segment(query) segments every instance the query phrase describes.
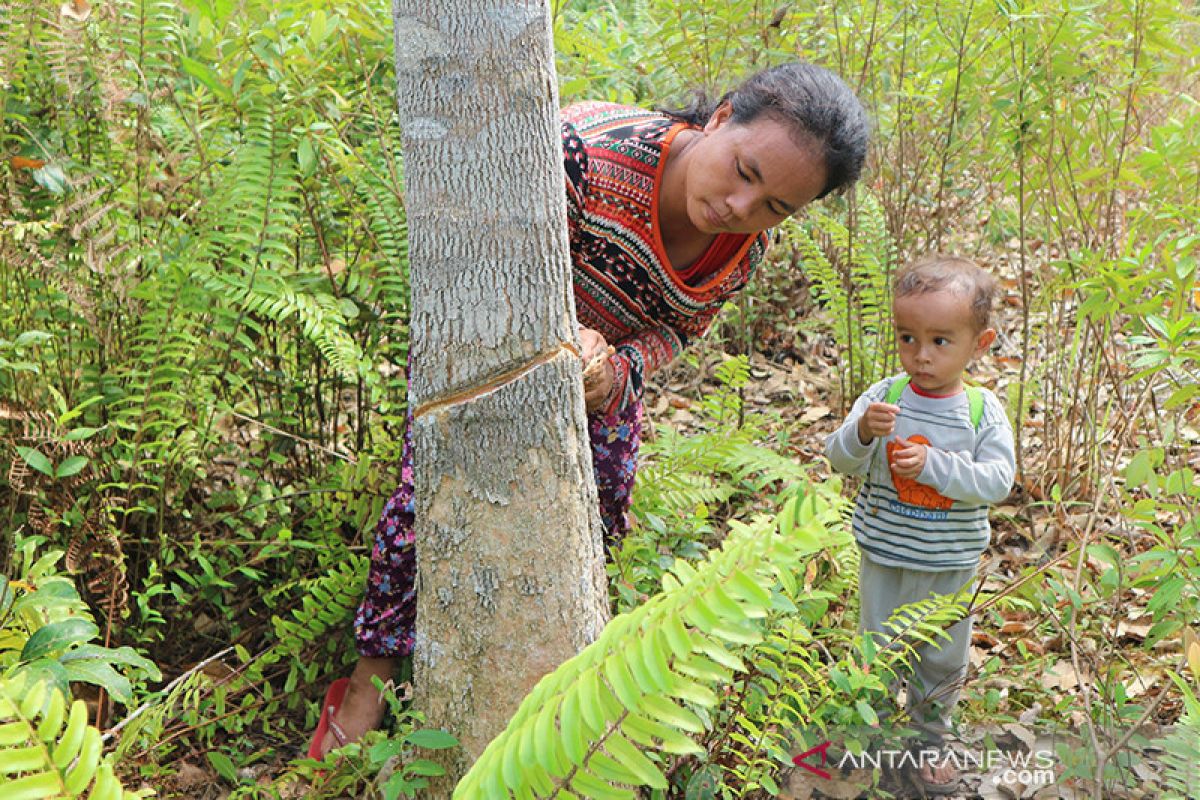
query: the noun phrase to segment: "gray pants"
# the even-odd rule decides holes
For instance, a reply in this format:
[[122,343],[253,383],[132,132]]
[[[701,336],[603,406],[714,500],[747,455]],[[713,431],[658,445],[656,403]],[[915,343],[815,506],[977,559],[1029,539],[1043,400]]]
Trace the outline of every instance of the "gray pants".
[[[969,616],[946,629],[950,641],[937,636],[938,649],[923,643],[917,647],[918,658],[909,677],[906,705],[913,722],[938,735],[949,732],[950,716],[957,701],[969,660],[971,621]],[[859,630],[882,633],[881,647],[895,635],[883,626],[899,606],[927,599],[933,594],[951,595],[965,587],[962,600],[970,600],[976,568],[932,572],[886,566],[873,562],[866,553],[861,553],[859,580],[860,602]]]

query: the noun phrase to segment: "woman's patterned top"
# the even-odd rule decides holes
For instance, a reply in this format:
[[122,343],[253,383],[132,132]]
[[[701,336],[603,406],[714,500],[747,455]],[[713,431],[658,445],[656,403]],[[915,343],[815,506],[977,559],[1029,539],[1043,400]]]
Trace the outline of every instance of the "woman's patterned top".
[[722,305],[745,285],[766,252],[767,234],[720,234],[696,263],[681,269],[670,265],[658,227],[658,194],[671,141],[687,125],[655,112],[608,103],[586,102],[562,109],[562,136],[567,185],[569,237],[574,269],[574,290],[578,322],[599,332],[616,347],[614,388],[601,412],[612,413],[642,398],[644,379],[676,357],[693,338],[704,334]]

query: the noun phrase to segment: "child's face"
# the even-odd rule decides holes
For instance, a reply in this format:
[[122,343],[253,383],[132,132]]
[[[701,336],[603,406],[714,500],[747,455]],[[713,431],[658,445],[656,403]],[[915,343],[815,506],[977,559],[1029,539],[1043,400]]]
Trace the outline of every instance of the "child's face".
[[898,297],[894,300],[893,311],[899,356],[904,369],[916,387],[930,394],[946,395],[956,393],[962,389],[962,374],[972,359],[986,350],[995,339],[995,331],[991,328],[976,332],[968,294],[952,289]]

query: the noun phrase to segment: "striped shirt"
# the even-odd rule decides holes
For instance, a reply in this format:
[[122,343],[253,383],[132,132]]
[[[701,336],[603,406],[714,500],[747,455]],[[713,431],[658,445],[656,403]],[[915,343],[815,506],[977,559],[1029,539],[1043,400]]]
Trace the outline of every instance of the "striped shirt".
[[569,231],[578,323],[598,331],[617,349],[613,359],[615,382],[603,412],[612,414],[641,399],[645,378],[675,358],[696,337],[705,333],[722,305],[746,285],[765,252],[768,235],[721,234],[695,264],[674,267],[667,257],[659,229],[658,211],[659,189],[671,142],[687,125],[655,112],[608,103],[588,102],[566,107],[561,113]]
[[1016,471],[1012,428],[995,394],[983,389],[983,414],[977,431],[971,422],[966,392],[947,397],[921,396],[909,384],[901,394],[893,438],[923,440],[929,447],[923,471],[914,480],[892,474],[887,453],[890,442],[876,438],[866,447],[858,439],[857,423],[871,403],[885,401],[894,376],[874,385],[858,398],[843,425],[826,439],[825,452],[835,471],[865,477],[853,513],[852,528],[859,546],[872,561],[888,566],[926,571],[937,571],[975,567],[991,536],[987,507],[1007,497]]

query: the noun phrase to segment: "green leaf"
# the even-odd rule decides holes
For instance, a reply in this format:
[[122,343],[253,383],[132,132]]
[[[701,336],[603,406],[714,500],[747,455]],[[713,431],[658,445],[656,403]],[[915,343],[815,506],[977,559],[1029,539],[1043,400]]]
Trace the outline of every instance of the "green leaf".
[[641,782],[654,788],[665,789],[669,786],[664,776],[654,763],[647,758],[640,750],[623,736],[614,733],[605,741],[604,748],[624,766],[636,775]]
[[631,711],[636,711],[639,707],[642,693],[631,675],[623,657],[619,652],[614,652],[606,660],[604,664],[604,672],[613,691],[624,706]]
[[586,771],[581,770],[576,772],[571,781],[571,786],[583,796],[597,800],[634,800],[637,796],[634,792],[616,787],[592,775]]
[[308,136],[301,139],[297,147],[297,158],[302,175],[306,177],[312,175],[316,164],[316,155],[310,139]]
[[387,739],[373,745],[368,752],[368,756],[372,765],[381,765],[390,758],[401,755],[403,748],[403,742],[397,739]]
[[866,700],[861,698],[856,701],[855,707],[861,718],[869,725],[873,727],[878,726],[879,720],[875,710],[868,704]]
[[411,732],[406,738],[410,743],[423,748],[435,750],[452,748],[458,745],[458,741],[454,736],[443,730],[437,729],[422,729]]
[[52,462],[42,453],[37,449],[24,446],[16,446],[16,450],[23,460],[33,469],[44,474],[49,477],[54,477],[54,468]]
[[61,463],[55,471],[55,478],[63,478],[72,476],[78,473],[88,464],[89,460],[86,456],[76,455],[68,458]]
[[21,660],[31,661],[64,649],[74,644],[85,642],[99,635],[99,630],[95,624],[82,618],[75,617],[52,623],[37,630],[27,641],[22,651]]
[[710,708],[717,705],[717,698],[712,691],[698,683],[682,678],[668,693],[673,696],[700,706]]
[[180,63],[185,73],[195,78],[201,83],[208,88],[222,100],[231,103],[235,100],[233,94],[220,80],[216,72],[207,65],[185,56],[180,55]]
[[642,706],[643,712],[659,720],[682,730],[693,733],[703,733],[704,729],[703,723],[695,714],[666,698],[655,695],[648,695],[643,698]]
[[44,747],[39,745],[11,748],[0,751],[0,775],[34,771],[44,765],[45,755]]
[[15,347],[21,348],[47,341],[53,338],[51,334],[42,331],[34,330],[30,330],[20,334],[14,342]]
[[1145,450],[1137,452],[1126,468],[1125,473],[1126,482],[1129,488],[1137,488],[1143,485],[1153,473],[1153,469],[1150,452]]
[[768,608],[771,603],[771,594],[751,577],[742,571],[735,571],[731,577],[728,587],[731,592],[745,601],[756,605],[762,608]]
[[663,623],[663,629],[672,652],[677,657],[685,657],[691,652],[692,646],[691,636],[682,622],[676,615],[670,615]]
[[223,753],[214,750],[207,753],[206,756],[209,762],[217,773],[230,782],[235,784],[239,783],[236,769],[231,759]]
[[37,800],[59,796],[61,787],[61,777],[55,772],[46,772],[20,778],[5,782],[3,797],[7,800]]
[[696,771],[689,780],[685,790],[685,800],[715,800],[717,791],[720,784],[719,768],[710,765]]
[[587,744],[584,737],[590,737],[592,730],[585,727],[580,708],[580,691],[577,687],[565,696],[559,711],[559,729],[561,733],[564,748],[567,758],[574,764],[578,766],[582,764],[587,751]]
[[721,644],[708,636],[702,634],[694,638],[696,649],[719,664],[735,671],[745,671],[746,667],[742,659],[726,650]]
[[669,646],[666,642],[666,634],[660,629],[651,627],[644,635],[640,654],[645,667],[646,673],[654,683],[650,691],[663,690],[669,686],[672,678],[667,659],[669,651]]
[[406,773],[410,774],[433,777],[440,776],[445,774],[445,769],[440,765],[432,761],[425,759],[418,759],[407,765],[404,769]]
[[128,704],[132,696],[132,689],[129,680],[115,671],[110,664],[97,660],[78,660],[64,663],[63,665],[69,680],[79,682],[89,683],[104,688],[116,701]]
[[103,429],[102,428],[90,427],[79,427],[71,430],[63,437],[67,441],[78,441],[86,439]]
[[578,689],[582,714],[589,727],[594,731],[603,731],[607,726],[607,720],[599,693],[600,685],[599,668],[591,667],[580,677]]
[[62,167],[57,164],[47,164],[33,172],[32,176],[37,183],[53,195],[60,196],[66,192],[68,184],[66,175]]

